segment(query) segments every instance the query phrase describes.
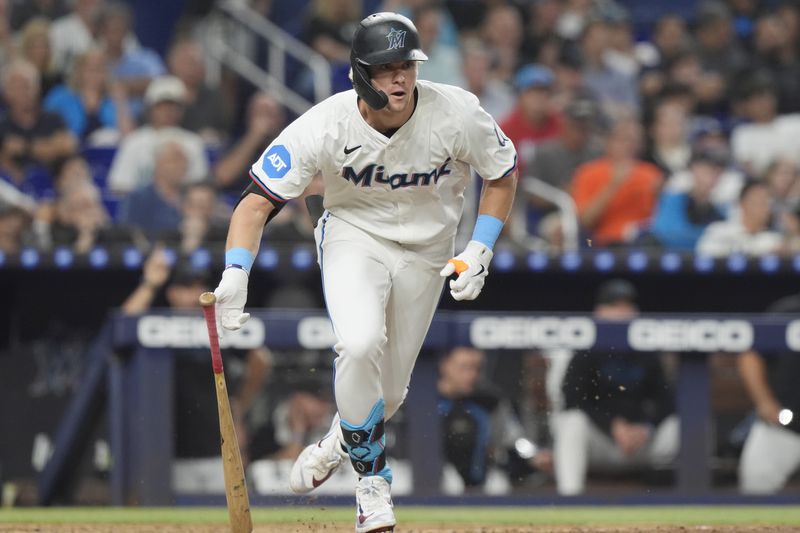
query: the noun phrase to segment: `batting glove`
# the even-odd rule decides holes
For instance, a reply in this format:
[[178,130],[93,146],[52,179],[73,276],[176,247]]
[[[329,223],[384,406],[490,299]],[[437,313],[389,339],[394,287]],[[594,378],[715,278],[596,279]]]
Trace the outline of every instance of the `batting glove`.
[[223,328],[229,330],[238,330],[249,318],[251,314],[243,312],[247,298],[248,276],[247,272],[240,268],[232,267],[224,270],[219,286],[215,290],[217,315]]
[[448,261],[447,265],[441,270],[440,275],[444,277],[457,273],[458,277],[449,283],[451,295],[456,301],[469,300],[474,300],[480,293],[484,285],[485,279],[488,274],[489,265],[493,256],[493,251],[480,242],[474,240],[469,242],[463,252]]

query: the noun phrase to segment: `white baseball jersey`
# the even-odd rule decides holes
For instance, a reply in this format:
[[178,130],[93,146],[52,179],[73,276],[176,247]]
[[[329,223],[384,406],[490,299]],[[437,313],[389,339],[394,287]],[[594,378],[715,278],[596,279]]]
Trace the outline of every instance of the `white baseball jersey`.
[[389,138],[368,125],[358,110],[356,92],[352,90],[333,95],[315,106],[292,123],[274,141],[251,168],[251,177],[268,195],[281,202],[299,196],[318,171],[323,176],[325,189],[325,208],[335,216],[369,233],[398,243],[423,244],[453,237],[462,212],[465,188],[471,181],[470,166],[485,179],[497,179],[508,175],[516,168],[516,153],[512,142],[508,140],[493,119],[479,105],[478,99],[470,93],[456,87],[418,80],[416,86],[418,93],[417,107],[409,120]]

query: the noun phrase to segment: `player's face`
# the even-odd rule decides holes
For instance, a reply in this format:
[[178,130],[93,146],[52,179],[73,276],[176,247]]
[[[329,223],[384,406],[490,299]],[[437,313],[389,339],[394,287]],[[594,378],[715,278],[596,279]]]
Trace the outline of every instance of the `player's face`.
[[402,61],[393,63],[371,66],[370,71],[372,84],[377,90],[385,92],[389,99],[386,110],[392,112],[405,112],[412,101],[413,93],[417,78],[417,61]]

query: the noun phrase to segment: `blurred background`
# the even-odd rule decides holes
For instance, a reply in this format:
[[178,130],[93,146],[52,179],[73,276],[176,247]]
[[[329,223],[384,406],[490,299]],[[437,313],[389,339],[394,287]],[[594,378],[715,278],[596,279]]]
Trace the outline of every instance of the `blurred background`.
[[[213,379],[197,296],[217,284],[229,216],[248,180],[248,169],[284,126],[319,100],[348,88],[349,41],[360,18],[383,9],[406,14],[416,23],[428,61],[420,65],[420,78],[459,86],[474,93],[518,149],[521,175],[514,212],[497,247],[488,286],[478,301],[459,305],[445,297],[417,368],[407,404],[387,427],[397,494],[467,495],[496,501],[603,497],[671,501],[759,495],[777,502],[799,494],[800,331],[797,277],[800,259],[800,2],[788,0],[385,0],[0,0],[0,291],[0,480],[2,505],[69,504],[161,504],[224,500]],[[323,306],[311,221],[303,202],[295,199],[268,225],[250,282],[251,321],[242,333],[225,338],[224,357],[237,427],[255,499],[288,494],[288,469],[301,449],[326,432],[332,417],[332,334]],[[473,228],[480,182],[476,176],[459,235],[463,245]],[[352,473],[346,468],[323,487],[327,495],[349,495]],[[320,179],[305,194],[324,193]]]

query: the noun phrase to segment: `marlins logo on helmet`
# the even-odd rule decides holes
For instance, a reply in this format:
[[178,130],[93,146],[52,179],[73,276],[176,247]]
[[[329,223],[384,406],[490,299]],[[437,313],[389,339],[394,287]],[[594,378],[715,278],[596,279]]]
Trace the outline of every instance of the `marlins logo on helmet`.
[[386,36],[389,42],[387,50],[402,49],[404,46],[406,31],[394,29],[393,27]]

